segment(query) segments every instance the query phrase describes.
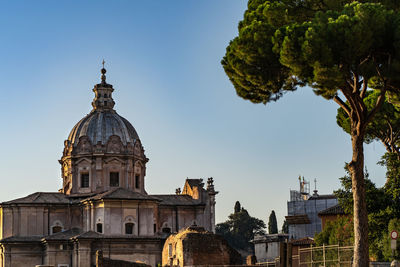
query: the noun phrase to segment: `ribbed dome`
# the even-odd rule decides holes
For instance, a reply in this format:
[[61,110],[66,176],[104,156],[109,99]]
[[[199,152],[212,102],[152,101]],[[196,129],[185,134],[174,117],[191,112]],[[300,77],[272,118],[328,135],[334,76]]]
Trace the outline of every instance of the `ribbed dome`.
[[128,142],[133,144],[139,138],[137,133],[133,126],[124,118],[119,115],[113,110],[94,110],[86,116],[77,123],[72,130],[69,135],[68,140],[75,146],[79,143],[79,138],[83,136],[87,136],[90,140],[93,145],[97,144],[99,141],[103,144],[106,144],[111,135],[118,135],[125,146]]

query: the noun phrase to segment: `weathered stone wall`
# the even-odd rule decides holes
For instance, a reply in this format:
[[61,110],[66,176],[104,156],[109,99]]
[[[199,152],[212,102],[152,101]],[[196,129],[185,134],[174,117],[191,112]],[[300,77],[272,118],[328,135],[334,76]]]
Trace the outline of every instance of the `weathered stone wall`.
[[179,266],[208,265],[226,265],[241,264],[241,258],[239,253],[229,246],[227,242],[220,236],[204,230],[204,228],[196,227],[190,227],[181,231],[177,234],[171,235],[165,242],[162,254],[162,266],[171,266],[169,265]]
[[52,229],[55,225],[61,227],[62,231],[75,227],[82,228],[81,212],[81,208],[76,206],[61,206],[54,207],[50,203],[36,206],[17,205],[9,207],[5,206],[0,208],[4,218],[1,225],[0,238],[1,239],[13,236],[44,236],[53,234]]
[[13,246],[11,245],[6,248],[2,248],[2,254],[0,258],[0,266],[8,267],[21,266],[33,266],[37,265],[42,264],[42,254],[41,247],[37,244],[33,244],[29,245],[25,244],[17,244]]
[[98,250],[96,253],[96,267],[150,267],[150,266],[143,263],[132,262],[121,260],[115,260],[103,257],[103,254],[101,250]]

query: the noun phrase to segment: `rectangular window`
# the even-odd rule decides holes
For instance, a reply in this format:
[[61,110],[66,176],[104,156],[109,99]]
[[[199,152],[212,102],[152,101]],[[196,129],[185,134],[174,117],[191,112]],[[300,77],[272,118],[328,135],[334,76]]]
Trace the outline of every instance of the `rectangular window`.
[[81,173],[81,186],[82,188],[86,188],[89,187],[89,173]]
[[134,233],[133,232],[134,224],[132,223],[126,223],[125,226],[125,233],[130,235]]
[[102,223],[97,223],[96,228],[98,229],[96,229],[98,233],[102,233],[103,231],[102,230],[103,226],[102,228]]
[[138,190],[140,181],[140,176],[139,175],[135,175],[135,188],[137,188]]
[[119,185],[119,173],[117,172],[110,172],[110,186],[113,187],[118,187]]

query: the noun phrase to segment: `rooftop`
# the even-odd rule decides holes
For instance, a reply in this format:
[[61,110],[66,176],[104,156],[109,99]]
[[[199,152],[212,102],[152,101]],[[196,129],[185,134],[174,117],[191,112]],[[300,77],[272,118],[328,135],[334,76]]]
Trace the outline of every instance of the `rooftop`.
[[320,216],[321,215],[341,215],[345,214],[345,212],[343,208],[338,204],[336,205],[321,211],[317,214]]

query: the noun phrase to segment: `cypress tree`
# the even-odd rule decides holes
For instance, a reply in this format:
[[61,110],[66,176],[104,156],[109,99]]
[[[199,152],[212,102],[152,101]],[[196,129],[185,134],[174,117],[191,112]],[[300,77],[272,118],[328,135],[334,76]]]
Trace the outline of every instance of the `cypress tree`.
[[234,208],[234,213],[237,213],[241,211],[241,205],[239,201],[236,201]]
[[268,228],[269,234],[274,234],[278,233],[278,230],[276,216],[274,211],[273,209],[269,217]]

